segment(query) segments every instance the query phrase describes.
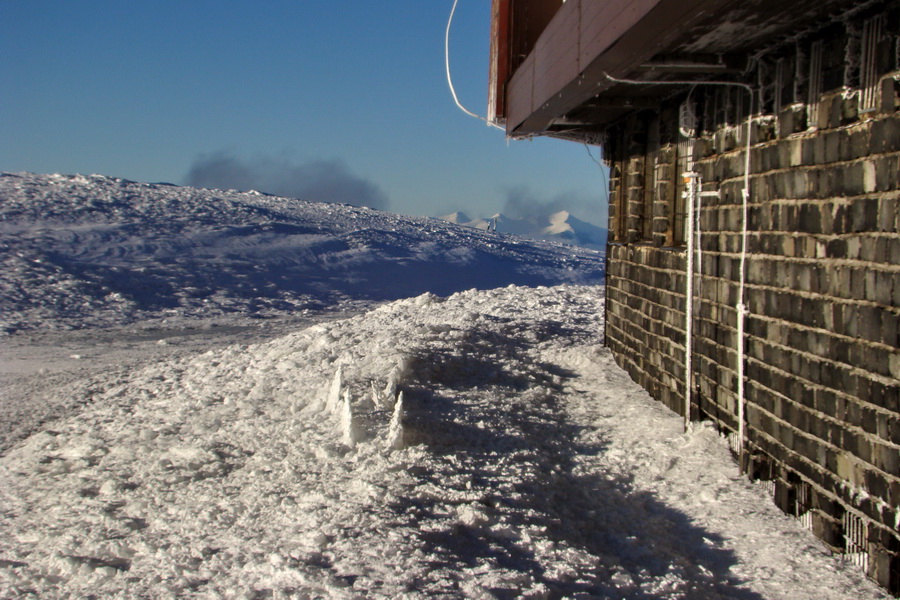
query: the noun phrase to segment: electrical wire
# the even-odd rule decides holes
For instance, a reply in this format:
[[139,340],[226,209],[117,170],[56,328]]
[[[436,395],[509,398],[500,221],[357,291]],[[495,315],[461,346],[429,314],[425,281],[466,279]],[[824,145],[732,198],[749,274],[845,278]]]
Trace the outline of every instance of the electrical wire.
[[599,168],[603,184],[603,188],[606,198],[605,197],[607,208],[609,204],[609,197],[610,193],[609,180],[604,169],[607,168],[592,154],[590,147],[587,143],[583,143],[584,146],[589,156],[594,163],[596,163]]
[[445,66],[448,85],[454,101],[457,107],[463,112],[468,115],[484,122],[488,125],[505,131],[504,129],[486,118],[475,113],[466,108],[460,101],[455,90],[452,80],[450,65],[449,50],[449,44],[450,32],[458,0],[454,0],[447,23],[445,34]]
[[600,169],[601,174],[604,184],[604,189],[607,195],[607,201],[609,194],[609,182],[608,178],[604,169],[606,168],[592,153],[588,144],[584,143],[585,148],[592,161],[597,164]]

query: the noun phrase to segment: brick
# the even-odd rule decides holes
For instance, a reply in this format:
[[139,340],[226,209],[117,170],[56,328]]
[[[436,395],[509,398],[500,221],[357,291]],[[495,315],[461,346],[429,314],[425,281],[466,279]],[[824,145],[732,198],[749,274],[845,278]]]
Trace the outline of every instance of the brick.
[[845,126],[853,123],[859,120],[858,103],[859,99],[857,94],[845,97],[841,96],[840,109],[840,121],[839,126]]
[[889,441],[894,444],[900,444],[900,418],[896,417],[892,417],[888,419]]
[[798,219],[797,230],[806,233],[812,233],[814,234],[823,232],[823,223],[822,206],[819,204],[808,203],[800,206],[797,219]]
[[883,338],[881,330],[882,324],[882,315],[883,309],[875,306],[858,306],[859,316],[859,336],[866,340],[873,341],[879,341]]
[[841,140],[842,132],[838,131],[832,131],[823,135],[822,135],[824,146],[824,153],[823,162],[828,163],[833,163],[841,161]]
[[[892,412],[900,412],[900,383],[895,383],[882,386],[879,396],[880,401],[879,405]],[[900,443],[895,438],[894,443]]]
[[[890,304],[894,307],[900,307],[900,273],[894,273],[892,276],[892,291],[892,300]],[[896,246],[899,251],[900,249],[900,243],[897,243]],[[895,256],[900,256],[900,254],[896,254]]]
[[853,232],[867,232],[876,230],[878,222],[878,206],[879,202],[877,198],[863,198],[853,202],[850,209],[850,217],[849,230]]
[[882,154],[900,151],[900,121],[894,118],[888,118],[874,121],[871,126],[871,130],[869,140],[869,154]]
[[873,159],[875,172],[875,191],[884,192],[895,190],[898,186],[898,178],[897,171],[900,166],[900,159],[895,156],[885,156]]
[[900,108],[900,82],[893,78],[886,78],[882,80],[881,93],[881,102],[880,110],[884,113],[892,113],[896,111]]
[[844,160],[855,160],[868,155],[870,139],[870,131],[868,127],[862,127],[857,129],[850,131],[845,139],[846,146],[844,150]]
[[866,488],[870,494],[880,499],[887,498],[889,488],[888,483],[884,475],[877,471],[872,469],[867,469],[865,472],[864,479]]
[[880,585],[895,595],[900,595],[900,557],[895,553],[890,553],[877,546],[871,549],[869,557],[869,570],[868,575]]
[[878,443],[875,447],[874,458],[874,463],[878,468],[895,477],[900,477],[900,452],[895,448]]
[[833,206],[832,215],[832,230],[830,233],[834,235],[839,235],[851,232],[849,214],[850,216],[849,206],[844,203],[838,203]]
[[840,96],[831,96],[824,112],[825,121],[823,125],[820,125],[820,129],[831,129],[840,127],[842,119],[842,104]]
[[839,177],[839,180],[835,182],[835,187],[834,191],[846,196],[857,196],[866,192],[866,172],[863,163],[857,162],[843,167],[834,171],[835,175]]
[[[823,130],[828,129],[830,125],[831,108],[835,97],[832,95],[831,95],[820,98],[818,102],[817,113],[817,120],[815,124],[818,130]],[[821,138],[823,136],[817,136],[817,139]]]

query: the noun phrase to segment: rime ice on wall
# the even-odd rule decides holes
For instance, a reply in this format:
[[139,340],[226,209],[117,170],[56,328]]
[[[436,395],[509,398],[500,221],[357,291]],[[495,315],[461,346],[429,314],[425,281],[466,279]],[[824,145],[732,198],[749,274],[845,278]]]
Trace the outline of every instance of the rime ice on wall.
[[[745,322],[746,448],[743,466],[753,478],[770,480],[776,502],[784,511],[801,517],[831,548],[854,557],[880,583],[900,593],[900,197],[900,119],[896,64],[881,64],[877,110],[861,114],[855,89],[831,89],[807,106],[805,90],[796,90],[778,113],[754,117],[751,129],[750,234],[744,299],[738,297],[741,245],[744,129],[720,110],[728,104],[728,90],[696,88],[692,96],[703,99],[705,130],[696,142],[692,159],[706,189],[719,195],[704,199],[698,221],[702,234],[702,270],[696,278],[694,313],[692,415],[713,421],[734,437],[738,431],[736,306],[742,300],[750,311]],[[684,413],[685,254],[678,244],[677,198],[680,193],[675,136],[653,138],[654,119],[661,130],[676,128],[674,107],[664,106],[660,111],[633,116],[611,131],[607,156],[612,162],[611,248],[609,252],[607,340],[619,363],[657,399],[679,413]],[[860,27],[851,24],[845,35],[842,67],[846,85],[859,85]],[[835,51],[823,57],[821,46],[814,48],[817,68],[835,69]],[[783,64],[805,60],[796,43],[779,58]],[[896,33],[889,42],[900,48]]]

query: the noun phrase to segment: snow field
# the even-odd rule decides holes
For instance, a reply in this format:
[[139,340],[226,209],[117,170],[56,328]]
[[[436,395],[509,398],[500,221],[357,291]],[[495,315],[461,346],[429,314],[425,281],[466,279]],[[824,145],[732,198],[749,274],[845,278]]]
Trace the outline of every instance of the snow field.
[[885,598],[884,594],[850,566],[826,555],[811,535],[778,511],[760,488],[739,478],[724,441],[705,425],[683,434],[680,418],[653,401],[618,368],[602,345],[602,287],[511,288],[462,292],[445,299],[429,294],[390,303],[355,317],[318,324],[264,343],[232,346],[95,379],[93,401],[10,449],[0,462],[0,597],[233,598],[685,598],[794,599]]
[[269,318],[330,310],[358,309],[376,302],[416,296],[426,292],[448,295],[461,290],[516,285],[596,284],[602,282],[603,260],[599,252],[556,243],[536,242],[455,225],[436,219],[406,217],[370,209],[270,196],[254,192],[223,191],[134,182],[102,176],[13,174],[0,175],[0,335],[47,329],[107,328],[157,319],[207,319],[238,315]]

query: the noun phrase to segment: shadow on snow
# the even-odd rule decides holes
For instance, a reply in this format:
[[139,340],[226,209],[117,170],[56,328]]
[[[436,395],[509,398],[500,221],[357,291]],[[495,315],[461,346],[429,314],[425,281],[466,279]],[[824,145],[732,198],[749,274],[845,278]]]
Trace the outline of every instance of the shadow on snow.
[[[432,593],[462,594],[461,570],[486,565],[492,570],[506,570],[526,574],[549,590],[551,599],[580,594],[638,600],[678,597],[706,600],[720,598],[763,600],[757,593],[737,588],[742,582],[730,572],[737,559],[717,535],[694,525],[686,514],[655,499],[651,494],[635,490],[629,478],[618,478],[596,470],[608,446],[587,428],[570,423],[560,398],[563,383],[575,374],[527,359],[528,345],[517,337],[478,331],[453,351],[423,351],[413,359],[415,380],[405,389],[409,443],[425,443],[435,460],[411,471],[427,488],[443,490],[444,498],[418,494],[405,496],[391,508],[418,527],[420,547],[426,555],[436,557],[430,568],[446,572],[441,585],[430,581],[416,582]],[[522,590],[500,583],[490,592],[499,598],[516,598]],[[448,521],[448,511],[473,508],[478,518]]]

